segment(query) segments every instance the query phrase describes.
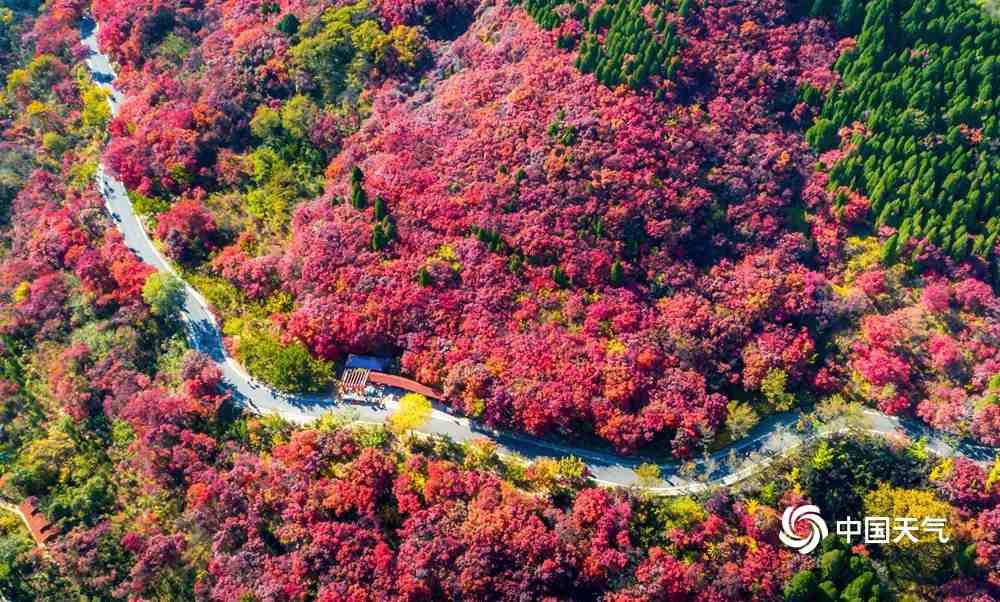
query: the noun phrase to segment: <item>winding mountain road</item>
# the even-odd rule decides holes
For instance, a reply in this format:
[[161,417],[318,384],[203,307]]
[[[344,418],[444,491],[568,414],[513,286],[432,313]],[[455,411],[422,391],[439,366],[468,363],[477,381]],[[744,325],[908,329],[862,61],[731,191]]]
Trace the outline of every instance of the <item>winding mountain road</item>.
[[[446,436],[459,443],[486,436],[498,443],[501,453],[515,453],[527,458],[576,456],[586,463],[597,483],[609,486],[640,486],[652,493],[662,495],[680,495],[700,492],[715,486],[732,484],[767,466],[773,457],[789,451],[814,438],[845,429],[844,424],[834,425],[821,432],[800,433],[794,429],[801,415],[797,412],[774,415],[765,419],[745,438],[697,462],[695,472],[702,475],[701,480],[681,475],[681,467],[676,463],[662,464],[659,482],[654,485],[640,478],[635,469],[644,461],[640,458],[619,456],[613,453],[575,447],[535,437],[486,429],[465,418],[452,415],[445,407],[435,406],[427,423],[419,430],[427,435]],[[185,283],[184,321],[193,347],[211,357],[221,368],[224,380],[234,399],[256,413],[276,414],[301,425],[331,411],[348,412],[359,422],[384,423],[399,404],[393,401],[381,406],[352,402],[332,395],[316,396],[283,394],[252,378],[225,349],[220,328],[205,299],[191,286]],[[102,163],[97,172],[97,184],[110,214],[126,243],[142,260],[162,272],[178,274],[153,243],[134,210],[123,183],[111,174]],[[881,435],[904,434],[912,438],[925,437],[929,451],[943,455],[963,455],[982,462],[994,459],[997,450],[964,442],[955,443],[917,423],[865,410],[862,428]],[[112,113],[117,114],[124,96],[114,85],[115,73],[109,58],[99,50],[96,23],[86,18],[81,27],[83,43],[90,51],[86,63],[95,82],[108,92]],[[730,460],[734,455],[744,460],[738,469]]]

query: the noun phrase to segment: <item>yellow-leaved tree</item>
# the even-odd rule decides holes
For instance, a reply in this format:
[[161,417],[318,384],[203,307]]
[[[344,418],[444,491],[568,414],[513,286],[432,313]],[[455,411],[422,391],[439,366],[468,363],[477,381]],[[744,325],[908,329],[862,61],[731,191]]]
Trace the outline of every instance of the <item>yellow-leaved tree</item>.
[[[888,517],[891,525],[890,542],[881,546],[881,551],[889,561],[887,565],[896,577],[905,580],[922,583],[933,582],[950,569],[958,546],[957,538],[952,528],[956,519],[952,508],[948,503],[937,498],[933,492],[925,490],[897,488],[884,483],[877,488],[867,493],[864,498],[865,517]],[[948,542],[941,542],[938,535],[924,527],[926,519],[944,519],[944,535]],[[901,535],[902,526],[912,526],[916,529]]]
[[390,418],[391,428],[398,433],[416,429],[425,424],[431,415],[432,407],[430,400],[425,396],[415,393],[408,393],[400,399],[398,408]]

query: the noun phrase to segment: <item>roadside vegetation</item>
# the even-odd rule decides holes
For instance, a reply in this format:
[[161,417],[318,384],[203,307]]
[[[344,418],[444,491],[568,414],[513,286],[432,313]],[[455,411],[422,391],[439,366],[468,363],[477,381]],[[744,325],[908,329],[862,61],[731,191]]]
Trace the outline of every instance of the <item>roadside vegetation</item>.
[[[56,533],[41,549],[16,519],[0,510],[0,594],[11,600],[191,600],[248,601],[596,599],[616,602],[777,600],[986,602],[1000,598],[1000,462],[934,456],[929,441],[867,436],[860,404],[920,419],[946,438],[1000,445],[1000,327],[994,273],[995,129],[996,21],[973,2],[705,0],[678,2],[289,2],[4,2],[0,27],[0,498],[15,503],[30,497]],[[636,488],[599,488],[581,460],[502,456],[495,444],[409,436],[432,412],[428,399],[407,395],[389,425],[365,426],[331,413],[305,428],[243,412],[222,388],[218,365],[188,348],[180,317],[182,282],[141,263],[125,246],[93,183],[101,157],[125,182],[156,241],[221,315],[226,343],[253,373],[286,391],[323,391],[346,353],[398,354],[404,373],[444,390],[447,404],[488,426],[603,440],[617,449],[676,460],[684,477],[708,482],[724,468],[767,467],[734,485],[676,497],[651,494],[670,476],[657,463],[638,466]],[[832,534],[813,554],[801,555],[778,540],[783,508],[810,502],[830,521],[867,516],[945,517],[948,541],[863,545]],[[847,429],[776,458],[710,455],[776,412],[814,406],[817,429]],[[81,62],[79,23],[89,9],[101,24],[101,42],[118,63],[127,102],[116,118]],[[908,190],[885,177],[920,171]]]

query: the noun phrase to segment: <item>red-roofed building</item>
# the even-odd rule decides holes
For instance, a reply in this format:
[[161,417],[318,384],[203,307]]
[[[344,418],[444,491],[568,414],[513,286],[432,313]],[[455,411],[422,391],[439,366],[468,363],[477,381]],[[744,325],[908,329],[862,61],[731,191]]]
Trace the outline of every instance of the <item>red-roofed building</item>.
[[37,508],[34,502],[33,498],[27,498],[17,505],[15,505],[5,502],[0,502],[0,507],[18,515],[26,526],[37,545],[42,548],[57,534],[55,528]]

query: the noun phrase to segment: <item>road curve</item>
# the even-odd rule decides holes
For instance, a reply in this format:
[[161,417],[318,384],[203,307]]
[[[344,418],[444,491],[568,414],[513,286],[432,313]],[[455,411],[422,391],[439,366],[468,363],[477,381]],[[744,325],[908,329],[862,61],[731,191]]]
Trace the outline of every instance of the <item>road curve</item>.
[[[678,463],[661,464],[660,478],[654,485],[640,478],[634,470],[644,461],[640,458],[619,456],[613,453],[575,447],[525,435],[486,429],[465,418],[452,415],[445,407],[436,406],[426,424],[419,430],[426,435],[446,436],[460,443],[487,436],[499,445],[501,453],[515,453],[528,459],[574,456],[584,460],[598,484],[609,486],[640,486],[651,493],[662,495],[680,495],[698,493],[716,486],[733,484],[767,466],[774,457],[792,450],[814,438],[845,430],[844,423],[832,426],[821,432],[802,433],[794,428],[801,415],[793,412],[767,417],[745,438],[695,463],[695,473],[702,476],[698,479],[683,475]],[[222,371],[224,382],[235,400],[256,413],[277,414],[290,421],[303,424],[331,411],[348,413],[359,422],[384,423],[398,405],[392,400],[383,407],[355,402],[328,395],[289,395],[277,391],[251,377],[225,349],[220,328],[206,301],[195,289],[185,282],[184,320],[192,346],[213,359]],[[107,209],[129,248],[145,262],[162,272],[178,274],[149,237],[133,208],[124,185],[101,164],[97,171],[96,180]],[[885,436],[901,434],[914,438],[925,437],[929,451],[943,455],[962,455],[982,462],[991,461],[997,453],[994,449],[965,442],[955,443],[917,423],[866,410],[863,418],[865,431]],[[110,61],[99,49],[96,23],[86,18],[81,27],[82,43],[90,50],[86,64],[95,82],[108,92],[112,114],[117,114],[124,96],[114,85],[115,73]],[[738,467],[730,460],[734,457],[743,460]]]

